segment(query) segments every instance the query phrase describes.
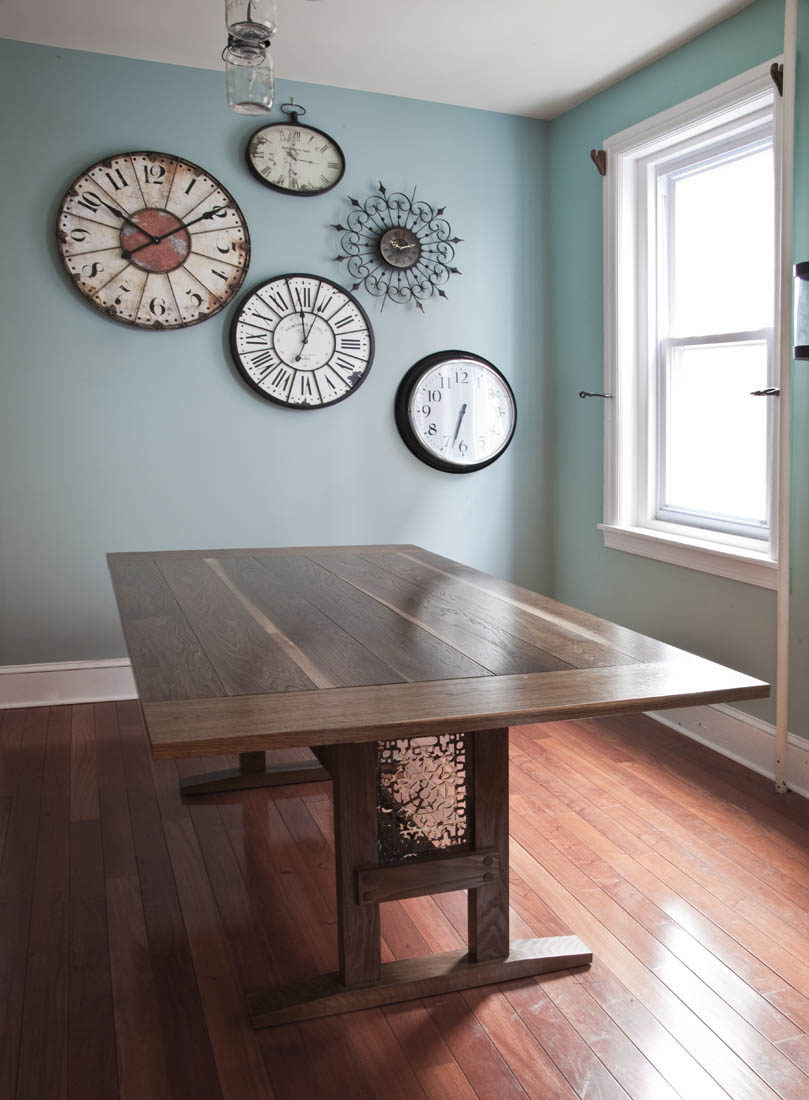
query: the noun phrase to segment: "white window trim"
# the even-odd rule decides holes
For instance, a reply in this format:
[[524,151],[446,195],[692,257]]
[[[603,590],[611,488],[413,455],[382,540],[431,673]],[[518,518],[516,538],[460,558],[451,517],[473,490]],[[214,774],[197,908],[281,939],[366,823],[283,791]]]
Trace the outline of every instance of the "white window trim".
[[[708,538],[693,537],[671,525],[637,526],[639,481],[638,460],[647,453],[643,426],[639,427],[636,401],[647,403],[639,371],[632,385],[627,385],[618,364],[639,362],[639,345],[648,330],[645,317],[638,317],[636,283],[645,251],[646,215],[637,211],[635,166],[640,162],[665,150],[676,161],[683,141],[715,127],[718,118],[741,119],[745,130],[750,124],[752,109],[774,90],[768,62],[605,140],[608,167],[604,190],[604,300],[605,392],[613,396],[604,402],[604,522],[599,525],[606,547],[774,589],[777,585],[777,500],[772,501],[771,538],[766,548],[752,539],[733,547],[720,534],[712,532]],[[777,166],[781,155],[780,101],[775,95],[775,157]],[[773,346],[775,379],[779,378],[779,320],[776,308]],[[777,398],[761,398],[772,405],[774,439],[777,438]],[[773,496],[778,495],[777,447],[772,474]],[[780,210],[780,194],[775,199]],[[779,173],[776,167],[777,192]]]

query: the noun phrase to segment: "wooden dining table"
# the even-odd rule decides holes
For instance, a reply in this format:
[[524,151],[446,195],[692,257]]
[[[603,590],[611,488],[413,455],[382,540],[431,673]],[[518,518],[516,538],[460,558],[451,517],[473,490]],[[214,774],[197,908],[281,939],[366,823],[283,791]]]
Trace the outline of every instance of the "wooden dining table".
[[[202,550],[108,554],[108,562],[152,753],[155,760],[238,754],[239,767],[182,781],[187,797],[213,797],[223,791],[329,779],[333,782],[339,964],[337,971],[247,996],[253,1026],[270,1026],[590,964],[592,951],[575,935],[509,941],[508,812],[508,730],[514,725],[758,698],[769,694],[768,684],[410,544],[362,546]],[[453,890],[468,890],[468,950],[381,963],[380,903]],[[296,764],[266,764],[266,749],[311,748],[311,758]]]

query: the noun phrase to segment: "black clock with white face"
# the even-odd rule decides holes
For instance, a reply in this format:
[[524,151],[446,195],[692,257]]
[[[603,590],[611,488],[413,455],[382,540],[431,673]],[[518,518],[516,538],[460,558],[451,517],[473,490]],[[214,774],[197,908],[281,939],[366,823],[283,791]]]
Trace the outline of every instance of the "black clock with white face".
[[395,419],[403,440],[414,455],[430,466],[447,472],[466,473],[481,469],[498,459],[510,444],[516,425],[516,404],[511,387],[501,372],[485,358],[463,351],[446,351],[429,355],[417,363],[403,376],[395,400]]
[[230,343],[235,364],[247,383],[267,400],[290,408],[316,409],[337,403],[354,393],[369,374],[374,354],[374,336],[368,317],[362,307],[350,293],[329,279],[314,274],[289,274],[273,278],[252,290],[241,302],[231,324]]
[[252,135],[247,148],[247,163],[254,176],[265,185],[286,195],[303,196],[315,196],[331,190],[341,179],[345,170],[345,161],[342,151],[336,141],[321,130],[298,122],[297,108],[288,122],[275,123],[262,127]]

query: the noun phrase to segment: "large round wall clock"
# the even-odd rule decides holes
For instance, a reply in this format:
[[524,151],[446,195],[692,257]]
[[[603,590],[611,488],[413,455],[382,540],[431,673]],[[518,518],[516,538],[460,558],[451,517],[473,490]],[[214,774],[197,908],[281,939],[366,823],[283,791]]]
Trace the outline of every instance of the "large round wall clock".
[[498,459],[510,444],[516,425],[516,404],[512,390],[503,374],[488,360],[464,351],[445,351],[430,355],[416,363],[404,376],[398,388],[395,401],[395,418],[402,438],[414,455],[430,466],[447,472],[466,473],[481,469]]
[[374,356],[374,339],[371,326],[365,311],[352,295],[332,281],[313,274],[289,274],[273,278],[254,289],[241,302],[231,324],[230,336],[231,350],[236,366],[248,384],[267,400],[290,408],[313,409],[335,404],[351,395],[367,377]]
[[241,287],[249,264],[250,244],[246,222],[236,202],[220,182],[193,163],[176,156],[152,152],[131,152],[112,156],[89,167],[69,188],[58,211],[58,247],[67,269],[81,293],[108,316],[123,323],[154,330],[174,329],[196,324],[218,313]]
[[338,143],[322,130],[298,122],[299,116],[306,113],[304,108],[293,102],[282,105],[281,110],[289,116],[288,121],[269,124],[255,131],[248,143],[246,154],[247,164],[253,174],[261,183],[284,194],[298,196],[315,196],[331,190],[341,179],[345,170],[345,158]]

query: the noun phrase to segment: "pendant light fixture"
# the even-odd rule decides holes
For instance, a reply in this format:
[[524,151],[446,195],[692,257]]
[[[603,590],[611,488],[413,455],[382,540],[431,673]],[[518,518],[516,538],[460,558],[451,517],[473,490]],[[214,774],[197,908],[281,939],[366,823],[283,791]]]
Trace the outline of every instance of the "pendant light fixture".
[[272,108],[274,89],[272,59],[269,50],[272,38],[277,29],[277,15],[276,0],[225,0],[225,7],[228,42],[222,54],[226,72],[226,88],[229,108],[235,113],[249,115],[264,114]]

